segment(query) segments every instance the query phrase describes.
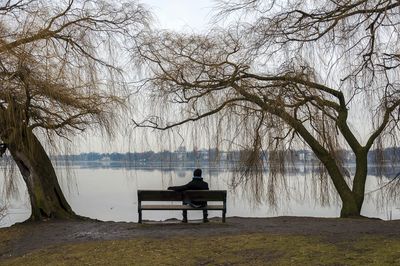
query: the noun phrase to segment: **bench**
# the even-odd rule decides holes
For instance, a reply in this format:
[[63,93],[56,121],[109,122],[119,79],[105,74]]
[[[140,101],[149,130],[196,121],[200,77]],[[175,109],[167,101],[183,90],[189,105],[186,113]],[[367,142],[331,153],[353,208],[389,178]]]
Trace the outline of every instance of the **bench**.
[[[189,190],[181,192],[177,192],[170,190],[137,190],[138,200],[138,215],[139,213],[138,223],[142,223],[142,211],[145,210],[222,210],[222,222],[225,222],[226,216],[226,197],[227,193],[226,190]],[[184,200],[197,201],[214,201],[222,202],[222,205],[208,204],[204,207],[194,208],[188,205],[176,204],[147,205],[143,205],[142,202],[149,201],[178,201],[182,203]]]

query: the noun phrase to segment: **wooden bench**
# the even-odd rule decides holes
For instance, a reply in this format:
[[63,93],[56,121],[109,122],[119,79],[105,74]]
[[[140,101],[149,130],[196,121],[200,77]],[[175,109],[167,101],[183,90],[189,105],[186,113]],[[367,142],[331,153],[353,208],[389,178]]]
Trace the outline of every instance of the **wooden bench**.
[[[227,193],[226,190],[189,190],[182,192],[177,192],[170,190],[137,190],[138,200],[138,215],[139,213],[138,223],[142,223],[142,211],[145,210],[222,210],[222,221],[225,222],[226,218],[226,197]],[[197,201],[202,201],[213,202],[218,201],[223,203],[222,205],[208,204],[204,207],[194,208],[188,205],[177,204],[143,205],[142,202],[149,201],[178,201],[182,203],[184,200]]]

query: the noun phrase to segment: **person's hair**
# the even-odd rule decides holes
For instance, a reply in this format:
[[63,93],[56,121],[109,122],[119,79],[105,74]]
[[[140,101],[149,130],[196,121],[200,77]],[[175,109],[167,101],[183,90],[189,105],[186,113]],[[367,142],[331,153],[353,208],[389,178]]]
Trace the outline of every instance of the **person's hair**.
[[202,175],[202,170],[200,169],[195,169],[193,173],[193,175],[197,177],[201,177]]

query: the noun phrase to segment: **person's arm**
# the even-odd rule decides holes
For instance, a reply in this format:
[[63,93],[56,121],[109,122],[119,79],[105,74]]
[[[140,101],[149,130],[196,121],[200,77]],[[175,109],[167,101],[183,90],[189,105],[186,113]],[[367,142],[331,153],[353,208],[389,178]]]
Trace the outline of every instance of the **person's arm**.
[[173,186],[166,188],[169,190],[173,190],[179,192],[186,191],[184,190],[189,190],[190,186],[190,181],[189,183],[181,186]]

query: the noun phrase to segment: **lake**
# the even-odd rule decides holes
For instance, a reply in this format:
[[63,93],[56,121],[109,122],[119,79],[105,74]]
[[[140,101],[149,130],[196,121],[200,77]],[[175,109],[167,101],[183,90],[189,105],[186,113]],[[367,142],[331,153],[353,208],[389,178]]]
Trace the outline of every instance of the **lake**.
[[[137,222],[137,197],[136,193],[138,189],[163,189],[173,185],[181,185],[190,182],[193,168],[174,167],[162,168],[149,168],[125,167],[108,163],[100,163],[94,164],[80,163],[69,167],[72,174],[68,175],[64,167],[60,166],[56,167],[59,176],[59,180],[66,197],[72,208],[77,214],[105,221],[118,221]],[[209,183],[210,189],[228,189],[227,210],[227,217],[237,216],[244,217],[302,216],[325,217],[338,217],[340,213],[340,203],[331,186],[328,190],[319,184],[319,178],[311,175],[309,171],[299,168],[282,179],[274,180],[265,179],[265,183],[258,183],[258,191],[261,191],[262,199],[257,201],[254,197],[253,189],[250,185],[240,184],[235,189],[231,187],[233,172],[228,170],[203,167],[203,174],[205,181]],[[385,220],[400,219],[400,202],[392,199],[386,199],[381,191],[368,193],[362,211],[362,215],[380,218]],[[30,214],[30,209],[27,192],[21,177],[19,177],[19,195],[8,200],[8,213],[0,222],[0,227],[10,226],[14,223],[26,220]],[[180,211],[144,211],[143,219],[160,221],[172,218],[182,219]],[[267,183],[274,181],[276,206],[271,206],[268,196]],[[380,186],[377,177],[369,176],[366,188],[366,192],[373,191]],[[198,211],[189,212],[189,219],[200,219],[202,214]],[[208,217],[221,216],[221,212],[211,212]],[[320,190],[325,195],[330,195],[321,203]],[[2,190],[4,176],[0,176],[0,189]],[[264,188],[264,193],[260,188]]]

